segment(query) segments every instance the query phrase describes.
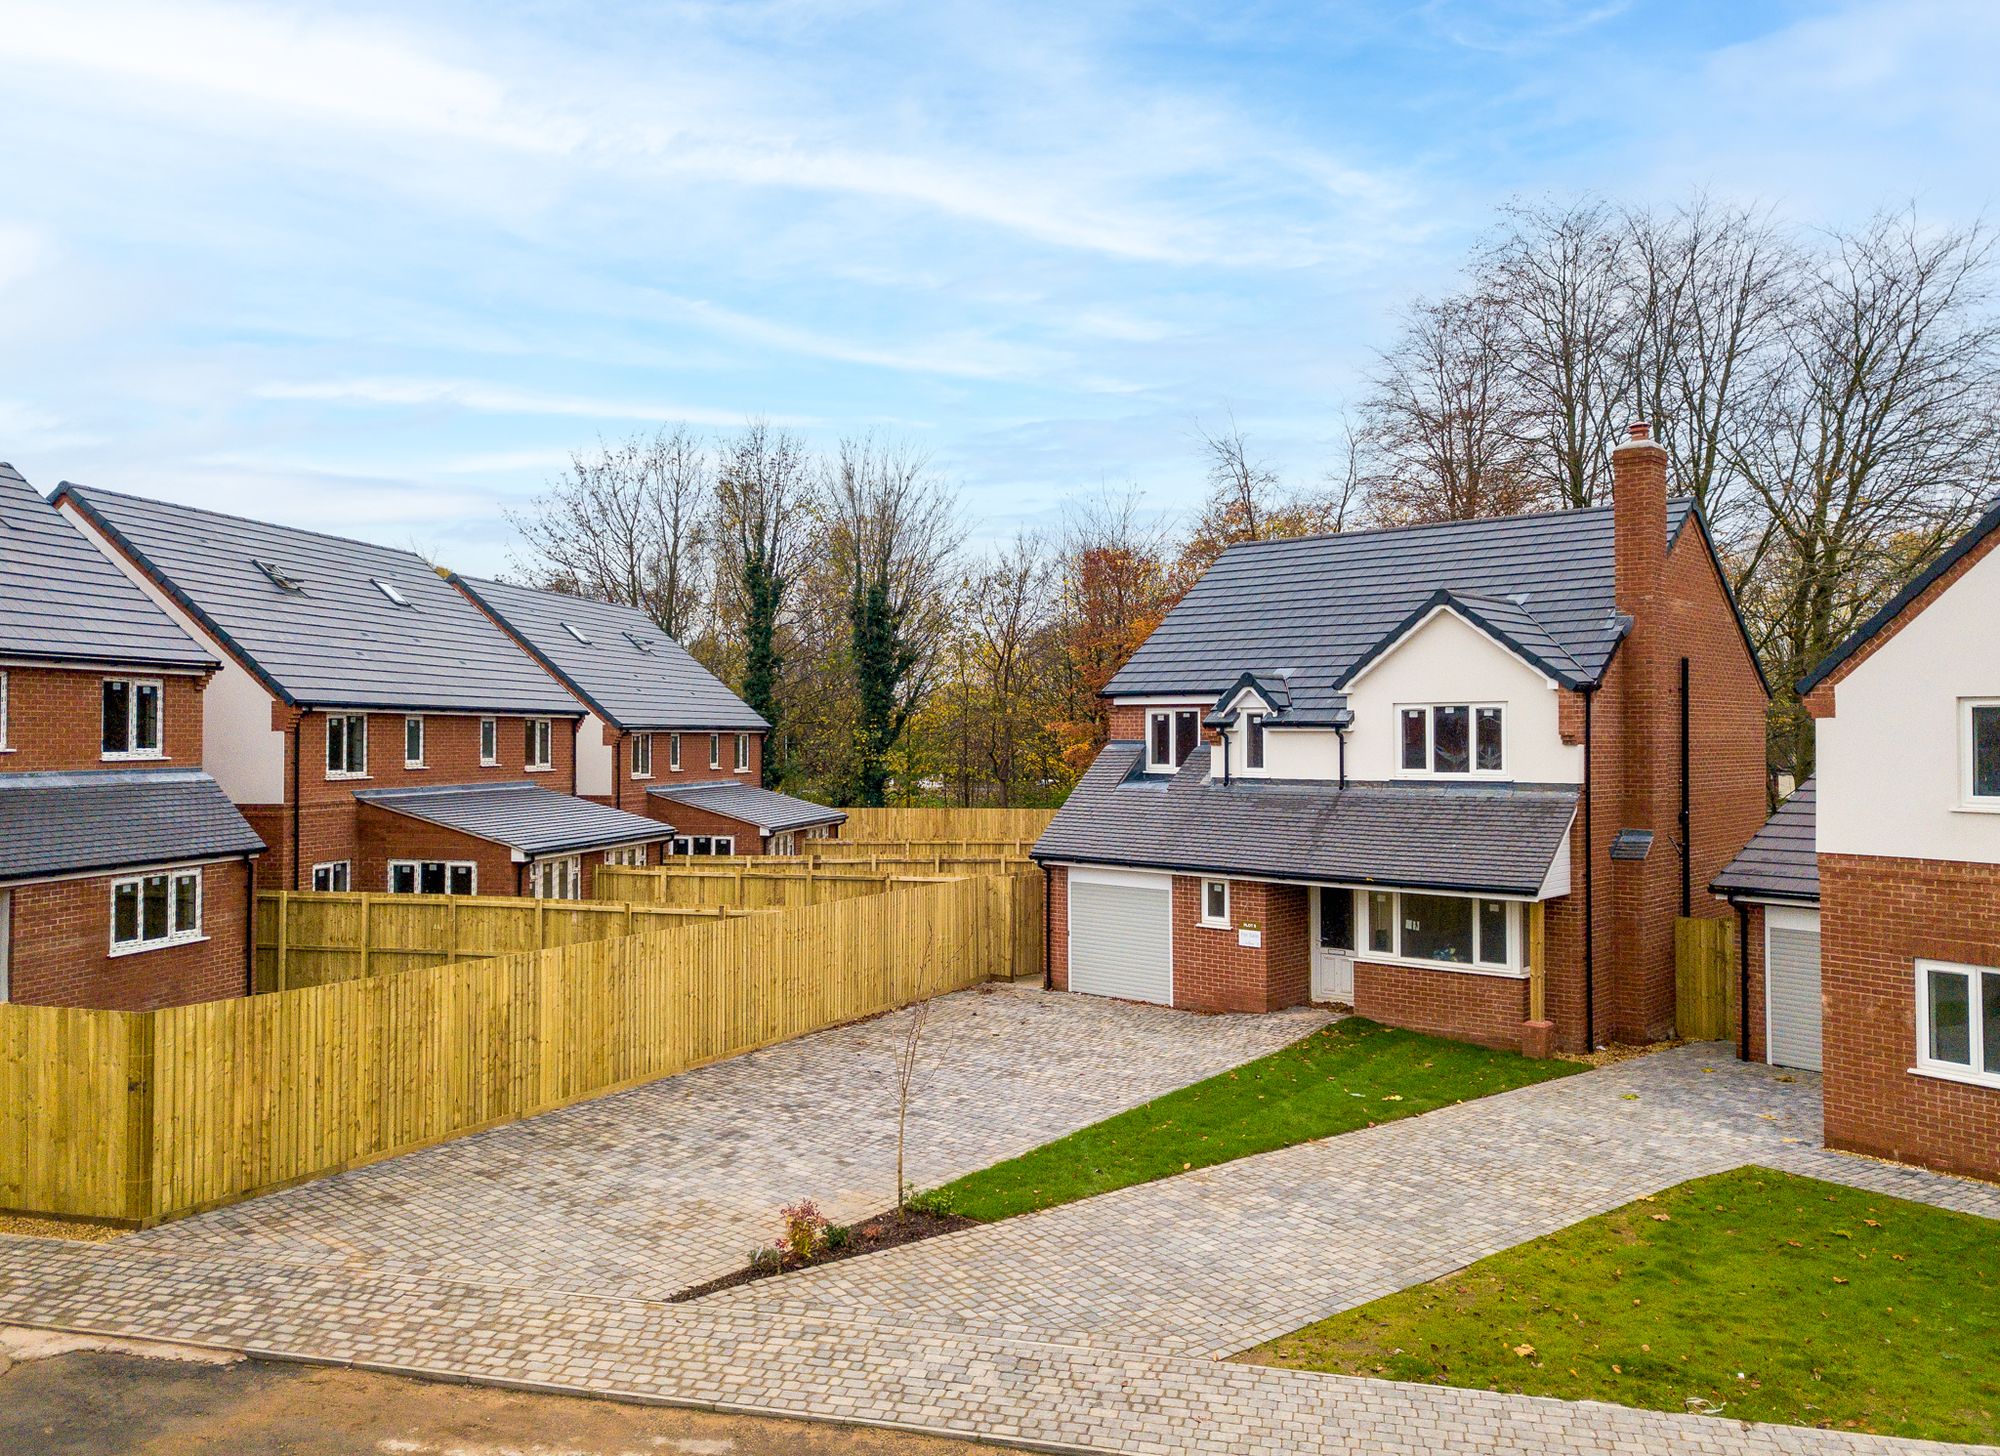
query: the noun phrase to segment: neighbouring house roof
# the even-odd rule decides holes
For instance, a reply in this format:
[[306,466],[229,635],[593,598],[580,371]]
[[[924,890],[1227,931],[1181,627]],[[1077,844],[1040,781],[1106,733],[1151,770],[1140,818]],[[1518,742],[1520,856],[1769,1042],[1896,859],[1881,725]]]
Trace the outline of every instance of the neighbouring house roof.
[[1819,892],[1815,826],[1816,808],[1816,779],[1809,778],[1790,795],[1710,885],[1710,892],[1730,898],[1776,899],[1818,902]]
[[220,665],[11,466],[0,462],[0,658],[209,670]]
[[1954,568],[2000,526],[2000,497],[1933,563],[1909,582],[1881,608],[1864,622],[1796,685],[1802,695],[1810,692],[1846,664],[1934,583]]
[[531,859],[589,849],[667,839],[673,835],[673,826],[524,781],[357,791],[355,800],[508,847]]
[[57,492],[140,564],[179,605],[236,654],[282,702],[300,706],[581,715],[573,697],[497,626],[413,552],[65,483]]
[[[1629,623],[1615,606],[1614,512],[1609,507],[1242,544],[1227,549],[1106,686],[1111,697],[1187,694],[1214,700],[1250,666],[1260,680],[1282,679],[1292,700],[1285,722],[1320,725],[1345,704],[1343,687],[1353,675],[1441,604],[1448,604],[1560,682],[1577,687],[1597,682]],[[1698,515],[1689,499],[1669,501],[1663,527],[1671,541]]]
[[845,821],[848,816],[843,811],[751,785],[724,780],[682,785],[652,786],[648,792],[654,796],[758,827],[763,835]]
[[1036,860],[1145,867],[1310,882],[1328,881],[1527,895],[1538,894],[1568,835],[1580,793],[1576,786],[1455,785],[1311,782],[1237,779],[1226,785],[1208,780],[1208,747],[1197,748],[1172,777],[1146,775],[1141,743],[1108,743],[1030,853]]
[[212,777],[196,768],[0,773],[0,882],[259,853],[266,847]]
[[639,609],[496,581],[453,575],[450,580],[509,628],[543,666],[614,727],[626,730],[763,730],[770,725]]

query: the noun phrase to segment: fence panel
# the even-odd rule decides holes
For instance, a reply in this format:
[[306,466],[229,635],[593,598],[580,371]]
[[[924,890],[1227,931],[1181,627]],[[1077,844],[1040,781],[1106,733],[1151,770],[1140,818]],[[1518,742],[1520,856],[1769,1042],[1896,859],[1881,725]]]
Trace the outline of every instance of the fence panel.
[[79,1218],[129,1220],[143,1217],[150,1158],[151,1018],[148,1014],[0,1004],[0,1208]]
[[1676,1025],[1679,1036],[1691,1040],[1717,1040],[1734,1034],[1733,991],[1737,979],[1736,948],[1732,937],[1733,921],[1712,917],[1675,919],[1676,986]]
[[849,816],[838,832],[841,840],[865,842],[906,841],[998,840],[1032,842],[1045,830],[1057,811],[1050,809],[994,808],[886,808],[854,808],[843,811]]
[[891,870],[843,866],[827,870],[809,861],[774,859],[717,863],[705,858],[688,858],[660,867],[601,867],[594,876],[593,894],[599,902],[626,902],[651,907],[693,909],[701,907],[750,910],[799,907],[873,895],[895,886],[933,881],[938,875],[907,876]]

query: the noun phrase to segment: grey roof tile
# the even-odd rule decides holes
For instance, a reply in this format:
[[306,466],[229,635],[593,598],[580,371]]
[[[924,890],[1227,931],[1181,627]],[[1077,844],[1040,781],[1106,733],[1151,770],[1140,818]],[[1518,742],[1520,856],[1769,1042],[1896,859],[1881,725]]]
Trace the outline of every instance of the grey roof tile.
[[207,669],[218,665],[216,659],[199,645],[12,467],[0,462],[0,658]]
[[[292,703],[311,706],[579,715],[571,695],[477,608],[413,552],[65,483],[58,490],[142,563],[192,615],[245,658],[268,686]],[[286,590],[258,567],[266,561],[303,590]],[[401,606],[375,584],[379,579],[408,601]]]
[[671,838],[672,825],[550,790],[527,780],[504,782],[357,791],[356,800],[503,845],[532,857]]
[[1768,898],[1817,902],[1819,894],[1816,848],[1816,779],[1810,778],[1785,799],[1743,849],[1709,885],[1712,892],[1731,897]]
[[694,807],[757,827],[765,834],[845,821],[847,816],[843,811],[748,784],[728,781],[714,781],[681,785],[656,785],[649,788],[650,795]]
[[0,882],[94,870],[112,871],[124,868],[261,852],[264,844],[215,781],[203,771],[187,768],[0,773]]
[[1227,786],[1207,780],[1209,749],[1199,747],[1172,778],[1143,774],[1142,744],[1114,741],[1102,751],[1031,852],[1036,860],[1128,865],[1300,881],[1330,881],[1527,895],[1537,893],[1568,834],[1579,796],[1576,786],[1519,786],[1328,783],[1237,779]]
[[[1444,589],[1480,605],[1495,627],[1538,649],[1580,682],[1596,681],[1625,627],[1614,606],[1613,509],[1600,508],[1238,545],[1226,550],[1107,685],[1110,696],[1189,693],[1213,699],[1247,670],[1283,675],[1293,697],[1292,719],[1314,722],[1342,704],[1339,687],[1368,653]],[[1671,541],[1693,516],[1691,500],[1670,500],[1663,526]]]
[[541,663],[612,724],[626,730],[761,730],[769,725],[640,610],[502,582],[455,575],[450,579],[511,629]]

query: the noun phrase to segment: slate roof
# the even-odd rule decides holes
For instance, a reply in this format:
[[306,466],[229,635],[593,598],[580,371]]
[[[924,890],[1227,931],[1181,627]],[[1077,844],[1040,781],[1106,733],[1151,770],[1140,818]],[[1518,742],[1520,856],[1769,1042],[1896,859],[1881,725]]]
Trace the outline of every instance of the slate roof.
[[218,667],[217,660],[200,646],[11,466],[0,462],[0,658],[205,669]]
[[[1291,723],[1322,723],[1345,702],[1342,690],[1351,675],[1446,597],[1556,678],[1573,686],[1596,682],[1629,623],[1615,610],[1614,512],[1608,507],[1236,545],[1226,550],[1107,685],[1106,696],[1186,694],[1213,699],[1246,671],[1283,677],[1292,695]],[[1689,499],[1669,501],[1663,527],[1671,542],[1696,514]]]
[[[505,583],[453,575],[450,580],[509,627],[539,662],[603,718],[622,730],[762,730],[770,725],[638,609]],[[590,640],[580,642],[564,624]]]
[[[181,606],[248,666],[282,701],[300,706],[581,715],[573,698],[487,617],[413,552],[65,483],[57,492],[141,563]],[[257,565],[262,560],[301,589],[289,591]],[[374,584],[384,581],[408,602],[400,606]]]
[[1711,892],[1733,898],[1777,899],[1818,902],[1819,892],[1816,852],[1816,779],[1809,778],[1790,795],[1710,885]]
[[759,828],[762,833],[769,834],[819,825],[844,823],[848,816],[842,811],[749,784],[727,781],[651,786],[648,793],[671,802],[688,805]]
[[196,768],[148,768],[73,772],[25,772],[0,774],[0,882],[96,870],[113,871],[124,868],[261,852],[266,847],[212,777]]
[[671,838],[674,829],[669,824],[554,791],[528,781],[503,782],[357,791],[356,800],[505,846],[531,858]]
[[1227,785],[1208,781],[1208,747],[1197,748],[1171,778],[1143,773],[1143,744],[1113,741],[1102,751],[1031,852],[1033,859],[1248,875],[1279,880],[1340,882],[1526,895],[1537,894],[1566,837],[1579,800],[1577,786],[1536,786],[1327,783],[1236,779]]

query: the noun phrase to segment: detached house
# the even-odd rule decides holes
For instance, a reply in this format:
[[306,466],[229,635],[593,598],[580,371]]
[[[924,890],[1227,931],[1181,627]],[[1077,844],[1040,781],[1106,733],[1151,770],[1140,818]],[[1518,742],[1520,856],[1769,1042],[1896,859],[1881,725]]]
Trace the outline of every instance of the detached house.
[[576,733],[577,792],[673,825],[672,852],[682,854],[783,854],[795,852],[802,840],[832,836],[847,816],[836,810],[761,788],[763,741],[769,725],[640,610],[506,583],[454,575],[449,579],[572,692],[585,711]]
[[1695,897],[1764,820],[1766,689],[1698,510],[1666,495],[1666,453],[1640,424],[1614,455],[1615,504],[1605,508],[1240,545],[1227,550],[1109,683],[1112,738],[1032,852],[1049,872],[1052,985],[1207,1010],[1258,1010],[1321,998],[1398,1025],[1529,1050],[1661,1037],[1674,1029],[1673,918],[1722,908]]
[[270,847],[264,880],[268,888],[576,897],[587,895],[596,862],[643,863],[670,826],[575,796],[575,700],[472,604],[413,553],[65,483],[55,502],[170,617],[222,666],[203,701],[207,762],[219,783]]
[[247,988],[253,859],[265,845],[203,768],[205,690],[219,662],[113,567],[11,467],[0,463],[0,1001],[135,1010],[243,994]]
[[1817,776],[1793,795],[1714,885],[1742,914],[1742,1054],[1751,1058],[1823,1070],[1825,1138],[1829,1146],[2000,1179],[2000,501],[1929,569],[1921,573],[1799,684],[1815,723]]

